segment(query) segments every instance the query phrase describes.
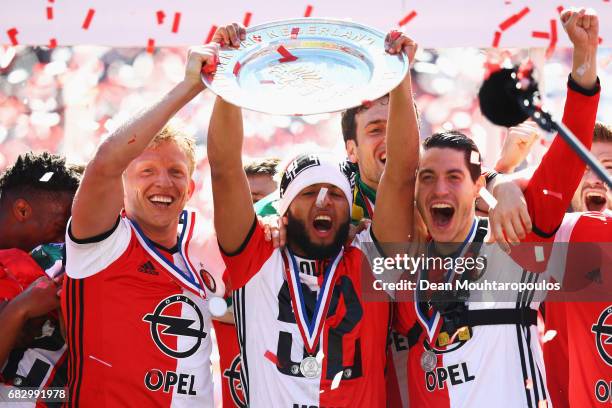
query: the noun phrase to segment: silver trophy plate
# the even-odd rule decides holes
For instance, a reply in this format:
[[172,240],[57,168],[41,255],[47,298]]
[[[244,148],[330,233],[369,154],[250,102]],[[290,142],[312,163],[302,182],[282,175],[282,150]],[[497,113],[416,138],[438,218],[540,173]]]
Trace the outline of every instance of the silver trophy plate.
[[341,111],[381,97],[399,84],[406,74],[409,64],[405,54],[391,55],[384,51],[384,33],[356,23],[327,19],[303,18],[269,23],[248,28],[245,39],[237,49],[222,47],[219,54],[219,63],[215,73],[202,75],[204,83],[215,93],[228,102],[247,109],[271,114],[290,115],[306,115]]

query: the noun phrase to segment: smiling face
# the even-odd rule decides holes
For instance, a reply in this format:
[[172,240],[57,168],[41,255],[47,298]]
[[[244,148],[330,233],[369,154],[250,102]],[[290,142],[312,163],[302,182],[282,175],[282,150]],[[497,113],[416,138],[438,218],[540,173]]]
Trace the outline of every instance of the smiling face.
[[[603,211],[607,208],[612,210],[612,193],[605,183],[591,170],[587,168],[580,185],[575,194],[572,201],[572,208],[576,211]],[[612,174],[612,142],[594,142],[592,146],[591,151],[596,158],[601,162],[602,166],[606,169],[608,174]]]
[[416,200],[419,211],[434,241],[444,243],[459,243],[464,241],[470,229],[475,214],[474,202],[482,185],[481,181],[473,182],[465,160],[465,153],[458,149],[433,147],[425,150],[421,158],[416,187]]
[[136,220],[145,231],[155,231],[162,232],[167,230],[176,232],[178,217],[194,190],[194,183],[191,178],[188,156],[173,141],[165,141],[153,147],[147,148],[143,153],[130,163],[124,174],[124,203],[127,216],[132,219]]
[[[342,190],[332,184],[316,184],[305,188],[297,195],[291,203],[287,212],[289,221],[287,227],[287,236],[290,247],[299,255],[314,258],[327,258],[334,255],[346,241],[350,219],[348,202]],[[326,187],[329,191],[320,206],[316,205],[317,198],[322,187]]]
[[381,177],[385,166],[386,158],[386,133],[389,97],[384,97],[377,100],[367,109],[361,111],[355,115],[355,140],[346,140],[346,146],[347,152],[351,161],[358,164],[361,178],[365,184],[372,188],[376,189]]

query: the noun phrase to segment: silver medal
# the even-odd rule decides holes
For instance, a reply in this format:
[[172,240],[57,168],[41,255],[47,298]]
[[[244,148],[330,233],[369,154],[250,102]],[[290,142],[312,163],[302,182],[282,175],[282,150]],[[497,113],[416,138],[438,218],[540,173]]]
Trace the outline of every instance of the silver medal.
[[428,350],[424,351],[421,357],[420,361],[422,369],[426,372],[430,372],[431,371],[436,367],[437,363],[437,358],[436,354],[432,351],[431,350]]
[[310,356],[303,359],[300,364],[300,371],[304,377],[309,378],[315,378],[319,376],[321,372],[321,366],[317,361],[315,357]]

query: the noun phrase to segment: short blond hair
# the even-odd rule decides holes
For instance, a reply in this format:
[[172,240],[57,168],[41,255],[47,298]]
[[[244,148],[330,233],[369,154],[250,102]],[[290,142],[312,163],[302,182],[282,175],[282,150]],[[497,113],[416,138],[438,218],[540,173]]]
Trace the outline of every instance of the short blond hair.
[[190,135],[185,131],[184,126],[179,122],[175,120],[165,126],[154,138],[148,146],[154,148],[162,143],[167,142],[175,143],[186,155],[189,163],[188,164],[190,174],[193,174],[196,162],[195,155],[195,150],[196,142],[194,137]]

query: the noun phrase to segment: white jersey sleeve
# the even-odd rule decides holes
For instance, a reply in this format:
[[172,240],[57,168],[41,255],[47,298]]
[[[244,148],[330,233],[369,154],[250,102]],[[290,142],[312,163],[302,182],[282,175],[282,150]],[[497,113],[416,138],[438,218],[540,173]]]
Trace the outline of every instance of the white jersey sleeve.
[[124,217],[119,217],[113,229],[103,234],[89,239],[79,240],[73,237],[71,233],[71,219],[68,224],[66,235],[66,272],[69,277],[75,279],[80,279],[92,276],[103,270],[124,253],[128,246],[131,238],[132,232],[128,219]]

